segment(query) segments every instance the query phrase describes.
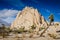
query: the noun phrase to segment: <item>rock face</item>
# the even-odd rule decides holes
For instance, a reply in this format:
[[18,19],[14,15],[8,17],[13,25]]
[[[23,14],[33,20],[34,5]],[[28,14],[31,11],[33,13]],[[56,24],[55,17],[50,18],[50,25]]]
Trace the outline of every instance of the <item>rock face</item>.
[[40,15],[42,14],[39,14],[38,10],[31,7],[25,7],[22,11],[18,13],[16,18],[12,24],[11,27],[11,29],[18,29],[22,27],[25,27],[25,30],[29,30],[29,27],[30,29],[32,25],[36,26],[37,29],[42,26],[40,25],[42,24],[44,25],[47,26],[46,21],[45,21],[43,16]]

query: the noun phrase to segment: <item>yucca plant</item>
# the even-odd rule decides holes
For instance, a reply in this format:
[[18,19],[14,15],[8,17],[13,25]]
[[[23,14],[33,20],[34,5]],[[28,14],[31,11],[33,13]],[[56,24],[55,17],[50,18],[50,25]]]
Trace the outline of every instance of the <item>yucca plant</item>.
[[53,21],[54,23],[54,15],[52,13],[49,17],[50,21],[50,26]]

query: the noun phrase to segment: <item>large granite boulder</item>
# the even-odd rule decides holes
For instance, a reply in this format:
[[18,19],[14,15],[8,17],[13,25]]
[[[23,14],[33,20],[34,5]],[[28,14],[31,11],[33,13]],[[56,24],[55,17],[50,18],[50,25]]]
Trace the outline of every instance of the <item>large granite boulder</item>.
[[13,29],[18,29],[22,27],[26,28],[25,29],[25,30],[29,30],[30,29],[32,25],[36,26],[37,31],[40,26],[41,28],[41,24],[45,25],[46,26],[47,26],[46,22],[43,16],[40,15],[42,14],[39,14],[38,10],[31,7],[25,7],[22,11],[18,11],[20,12],[18,13],[16,18],[12,24],[10,28]]

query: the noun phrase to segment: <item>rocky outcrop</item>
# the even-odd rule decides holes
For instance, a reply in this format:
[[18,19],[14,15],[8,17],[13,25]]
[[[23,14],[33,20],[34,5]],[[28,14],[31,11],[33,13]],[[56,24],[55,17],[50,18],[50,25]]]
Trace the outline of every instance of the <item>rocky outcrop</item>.
[[25,7],[22,11],[18,11],[20,12],[18,13],[16,18],[12,24],[10,28],[13,29],[18,29],[22,27],[25,27],[25,30],[29,30],[29,27],[30,29],[33,24],[36,28],[37,30],[40,26],[41,28],[41,25],[43,25],[47,26],[46,22],[43,16],[40,15],[42,14],[39,14],[38,10],[31,7]]

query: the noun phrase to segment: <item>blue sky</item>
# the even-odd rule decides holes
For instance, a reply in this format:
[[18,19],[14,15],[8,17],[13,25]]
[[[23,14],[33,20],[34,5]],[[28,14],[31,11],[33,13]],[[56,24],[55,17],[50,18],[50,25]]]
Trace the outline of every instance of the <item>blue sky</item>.
[[27,6],[32,7],[38,9],[39,12],[44,16],[46,20],[50,20],[48,18],[51,13],[54,14],[54,21],[56,22],[60,22],[60,0],[0,0],[0,19],[1,19],[9,23],[11,23],[16,17],[17,13],[23,9],[23,8]]

